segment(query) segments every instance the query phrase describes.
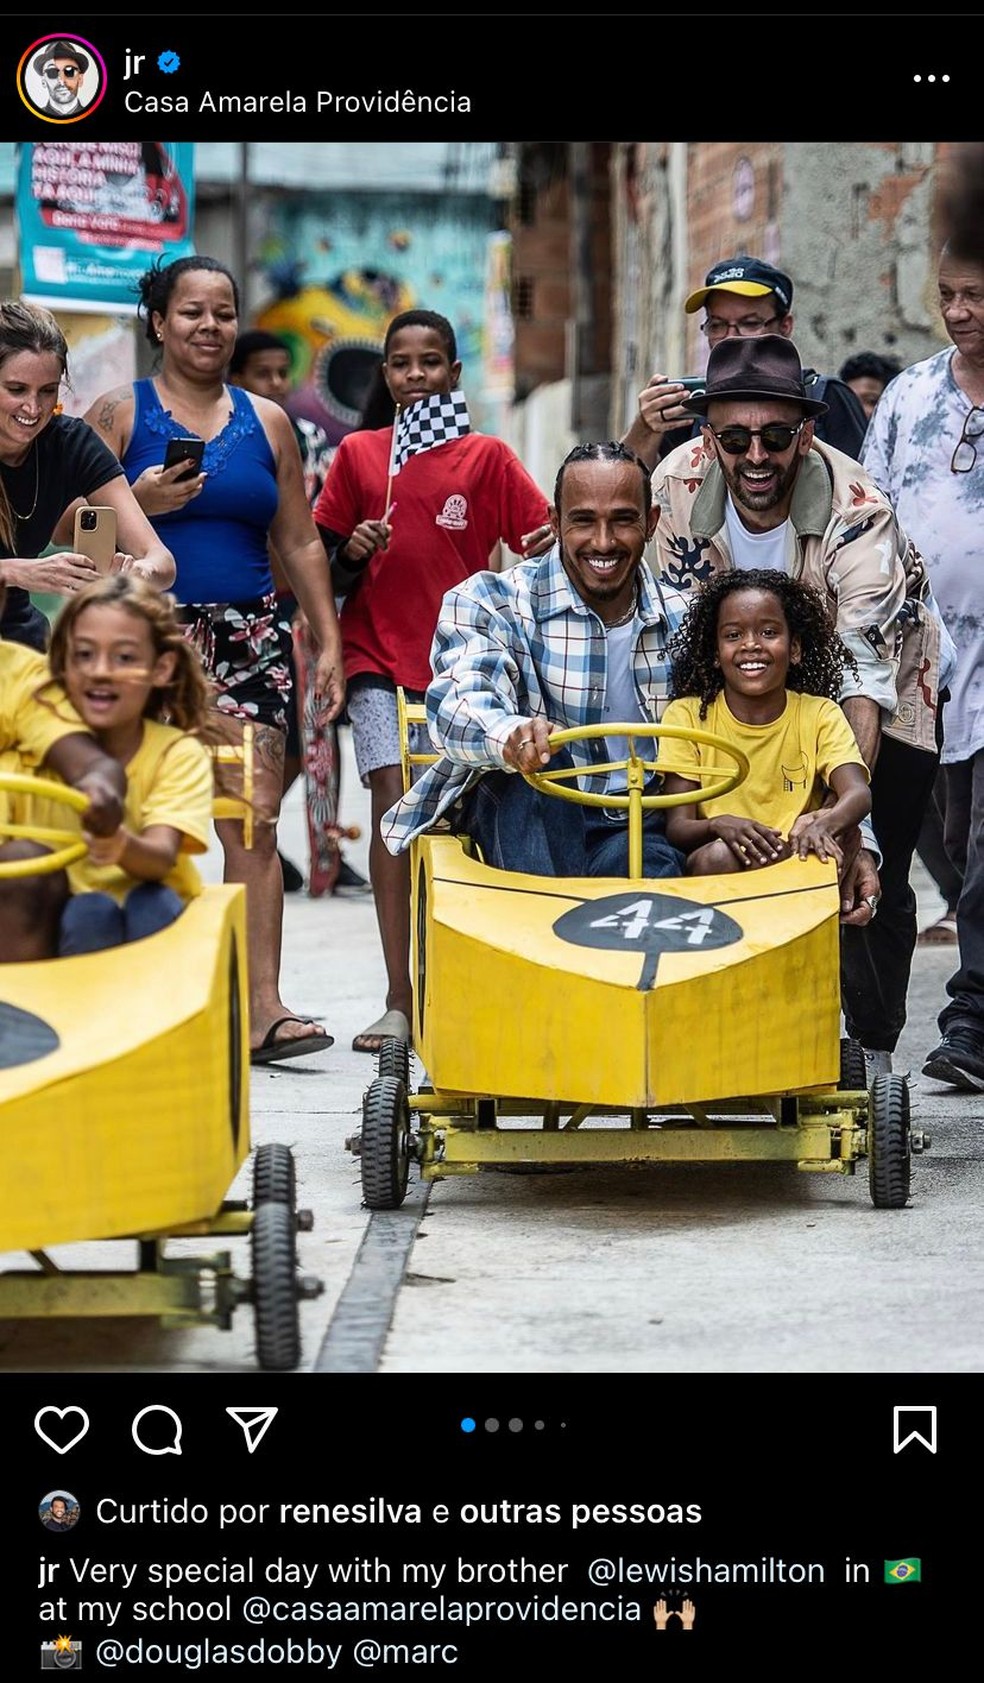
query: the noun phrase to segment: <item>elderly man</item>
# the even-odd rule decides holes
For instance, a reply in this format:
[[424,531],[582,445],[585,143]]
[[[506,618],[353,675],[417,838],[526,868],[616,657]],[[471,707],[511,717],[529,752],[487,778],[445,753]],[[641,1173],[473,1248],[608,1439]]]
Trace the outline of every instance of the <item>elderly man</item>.
[[710,354],[705,391],[691,399],[688,408],[703,419],[703,442],[683,444],[659,465],[653,487],[661,512],[656,536],[660,574],[667,582],[686,590],[723,568],[780,568],[826,594],[842,640],[856,659],[857,675],[846,680],[841,702],[872,775],[872,824],[881,854],[881,901],[877,923],[845,929],[842,959],[842,994],[847,1032],[864,1046],[870,1074],[887,1071],[905,1020],[906,995],[916,931],[915,898],[909,883],[911,859],[938,765],[938,704],[942,627],[923,564],[886,497],[854,461],[814,438],[814,424],[824,405],[809,395],[796,347],[788,338],[770,335],[723,339]]
[[89,57],[63,39],[45,46],[32,60],[32,69],[45,82],[46,103],[38,107],[43,114],[57,120],[71,120],[81,115],[85,108],[81,96],[83,79],[89,68]]
[[[721,260],[707,273],[703,286],[691,293],[685,301],[685,312],[692,315],[703,306],[706,316],[700,327],[711,350],[731,336],[747,338],[770,334],[790,338],[794,323],[792,310],[793,284],[788,275],[758,258],[742,255]],[[639,413],[623,439],[651,466],[688,438],[700,438],[699,426],[691,425],[685,390],[676,379],[656,372],[639,396]],[[821,404],[814,418],[814,436],[857,459],[868,421],[857,395],[839,378],[806,370],[803,376],[811,397]]]
[[984,563],[984,261],[978,231],[974,246],[947,244],[938,261],[939,306],[951,346],[905,369],[887,388],[876,411],[864,450],[865,468],[892,501],[925,556],[943,618],[956,643],[957,657],[944,717],[945,850],[963,880],[956,909],[959,965],[947,984],[949,1002],[938,1017],[943,1040],[927,1057],[922,1073],[967,1090],[984,1091],[984,639],[981,628],[981,580]]

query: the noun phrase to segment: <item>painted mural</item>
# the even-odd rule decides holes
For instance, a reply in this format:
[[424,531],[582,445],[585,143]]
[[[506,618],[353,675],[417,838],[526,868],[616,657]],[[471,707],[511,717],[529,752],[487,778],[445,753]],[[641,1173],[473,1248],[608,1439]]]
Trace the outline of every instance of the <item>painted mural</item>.
[[484,342],[490,206],[485,194],[309,194],[284,198],[270,206],[268,226],[258,245],[258,267],[269,290],[269,301],[256,313],[255,324],[285,337],[292,351],[295,389],[290,408],[323,426],[335,443],[358,423],[381,353],[386,327],[393,316],[408,308],[434,309],[452,321],[463,366],[461,382],[476,426],[494,432],[497,403],[484,404]]

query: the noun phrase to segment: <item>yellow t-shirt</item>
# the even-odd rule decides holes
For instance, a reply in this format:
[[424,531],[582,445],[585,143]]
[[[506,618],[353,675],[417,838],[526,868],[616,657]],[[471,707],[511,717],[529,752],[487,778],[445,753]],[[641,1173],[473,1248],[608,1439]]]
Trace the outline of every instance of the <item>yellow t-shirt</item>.
[[[162,880],[186,902],[201,893],[201,878],[190,856],[208,849],[214,792],[213,758],[200,740],[170,725],[144,719],[142,743],[125,767],[127,786],[123,823],[135,836],[155,825],[165,825],[181,832],[182,842],[175,864]],[[139,881],[117,865],[97,866],[86,856],[67,868],[72,893],[103,891],[121,903]],[[71,830],[81,830],[79,815],[40,799],[33,803],[37,822]]]
[[[47,662],[43,656],[18,644],[0,641],[0,771],[22,775],[40,768],[48,752],[61,738],[86,732],[86,726],[59,689],[50,684]],[[26,816],[22,798],[0,791],[0,822],[25,822]],[[44,686],[45,704],[35,700],[36,694]],[[59,815],[51,821],[61,828],[60,815],[68,809],[58,808]]]
[[[686,697],[667,704],[660,723],[709,732],[733,744],[747,755],[750,767],[748,777],[732,792],[704,803],[696,796],[698,814],[707,819],[725,814],[759,821],[787,836],[796,817],[821,806],[830,775],[839,765],[858,764],[871,781],[852,730],[839,704],[825,698],[786,690],[786,707],[778,719],[766,725],[745,724],[734,717],[722,693],[709,705],[705,719],[699,719],[700,698]],[[666,738],[660,744],[659,767],[693,781],[697,766],[726,764],[720,750]]]

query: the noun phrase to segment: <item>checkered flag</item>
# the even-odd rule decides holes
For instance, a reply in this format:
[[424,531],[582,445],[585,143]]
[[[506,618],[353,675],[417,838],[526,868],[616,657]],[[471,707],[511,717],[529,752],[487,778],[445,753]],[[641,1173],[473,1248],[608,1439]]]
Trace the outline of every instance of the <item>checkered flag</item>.
[[395,476],[410,457],[464,436],[471,430],[466,400],[462,392],[455,390],[447,394],[436,393],[403,409],[394,423],[392,455],[389,476]]

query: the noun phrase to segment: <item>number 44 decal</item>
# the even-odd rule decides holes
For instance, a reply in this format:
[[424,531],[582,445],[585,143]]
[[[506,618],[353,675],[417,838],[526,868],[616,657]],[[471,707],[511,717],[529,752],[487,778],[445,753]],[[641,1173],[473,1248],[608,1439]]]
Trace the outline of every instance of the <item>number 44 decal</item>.
[[654,986],[660,954],[714,950],[741,941],[741,925],[717,908],[660,892],[642,893],[638,889],[583,902],[560,915],[553,927],[559,939],[588,948],[641,952],[645,959],[637,985],[642,991]]
[[[683,936],[686,946],[701,946],[712,933],[715,920],[715,911],[713,907],[694,908],[659,917],[653,915],[657,904],[652,898],[640,898],[600,918],[591,919],[589,927],[593,929],[616,929],[627,944],[636,945],[645,931],[671,931]],[[665,906],[665,897],[661,897],[661,905]]]

